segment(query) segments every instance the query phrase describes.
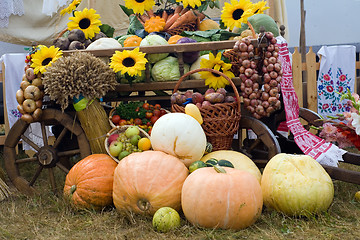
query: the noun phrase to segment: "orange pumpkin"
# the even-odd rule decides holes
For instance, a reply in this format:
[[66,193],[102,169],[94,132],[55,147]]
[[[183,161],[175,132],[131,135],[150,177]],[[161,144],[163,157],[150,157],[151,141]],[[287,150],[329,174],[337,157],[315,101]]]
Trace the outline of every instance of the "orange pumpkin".
[[169,44],[176,44],[179,39],[183,38],[183,36],[178,35],[174,35],[170,37],[168,41]]
[[148,151],[132,153],[121,160],[115,170],[114,176],[113,195],[113,202],[118,211],[130,211],[138,213],[147,213],[153,215],[160,207],[170,207],[180,211],[181,207],[181,191],[183,183],[188,175],[188,170],[182,162],[178,158],[160,151],[156,151],[148,150]]
[[76,163],[70,170],[66,177],[64,189],[64,196],[69,199],[72,204],[77,208],[82,209],[92,209],[99,210],[106,206],[112,205],[112,197],[113,175],[117,164],[108,154],[92,154]]
[[129,37],[125,39],[124,43],[124,47],[133,47],[140,46],[140,42],[142,41],[142,38],[138,36],[134,35],[133,36],[129,36]]
[[166,24],[164,19],[158,16],[154,17],[151,17],[148,21],[147,19],[144,25],[144,27],[145,31],[149,33],[154,32],[162,31],[164,29],[165,25]]
[[208,228],[234,229],[236,230],[245,228],[253,224],[260,215],[262,210],[263,202],[261,187],[258,180],[250,173],[237,169],[225,167],[221,168],[227,172],[223,173],[214,170],[217,166],[213,168],[209,167],[198,169],[189,175],[183,184],[181,201],[182,203],[182,209],[187,220],[197,226]]

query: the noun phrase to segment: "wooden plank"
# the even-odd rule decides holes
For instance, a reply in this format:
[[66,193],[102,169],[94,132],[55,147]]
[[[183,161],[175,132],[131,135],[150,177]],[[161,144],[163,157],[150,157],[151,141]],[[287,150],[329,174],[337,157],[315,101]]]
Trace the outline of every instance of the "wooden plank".
[[312,46],[311,48],[310,46],[309,51],[306,55],[307,70],[306,74],[307,78],[307,98],[308,106],[307,108],[316,112],[317,112],[317,86],[316,65],[316,55],[312,50]]
[[[10,130],[8,117],[6,103],[6,99],[5,82],[5,71],[6,71],[5,67],[5,63],[3,61],[2,64],[2,75],[3,93],[3,102],[4,114],[5,132],[5,137],[4,135],[5,139],[9,131]],[[0,144],[2,145],[5,143]]]
[[298,51],[298,49],[296,46],[293,54],[292,55],[292,65],[293,83],[296,94],[298,98],[300,108],[301,107],[303,107],[303,94],[302,75],[302,70],[301,55]]
[[[139,47],[140,51],[148,54],[155,53],[170,53],[179,52],[200,51],[209,50],[209,49],[213,50],[232,49],[237,41],[235,40],[229,40],[225,41],[203,42],[194,43],[178,44],[173,44],[157,46],[147,46]],[[75,52],[82,51],[91,53],[95,56],[104,57],[108,57],[114,55],[115,51],[130,50],[134,49],[134,47],[122,47],[124,48],[115,49],[93,50],[73,50],[63,51],[63,56],[67,56]]]

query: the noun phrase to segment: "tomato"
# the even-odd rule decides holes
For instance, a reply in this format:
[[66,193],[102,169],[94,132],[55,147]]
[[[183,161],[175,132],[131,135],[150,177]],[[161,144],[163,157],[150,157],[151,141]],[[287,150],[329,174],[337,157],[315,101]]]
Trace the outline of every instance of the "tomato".
[[146,112],[146,118],[148,119],[152,119],[150,118],[154,115],[153,114],[152,112]]
[[128,122],[124,119],[121,119],[119,123],[120,126],[126,125],[127,123]]
[[162,109],[160,111],[161,114],[159,115],[162,116],[166,114],[168,112],[166,110]]
[[135,118],[134,120],[134,124],[137,125],[142,125],[142,120],[139,118]]
[[151,109],[150,108],[150,104],[149,103],[145,103],[142,105],[142,109],[143,108],[147,110]]
[[161,115],[161,111],[157,109],[156,108],[153,112],[153,115],[157,117],[160,117]]
[[147,126],[151,126],[152,124],[149,120],[146,124]]
[[152,116],[150,120],[153,125],[159,118],[158,116]]
[[151,127],[148,131],[148,134],[151,135],[151,131],[152,129]]
[[155,103],[154,108],[160,110],[161,109],[161,105],[160,104],[156,104]]
[[117,125],[118,125],[121,119],[122,118],[118,115],[116,114],[114,115],[113,115],[111,119],[114,124]]

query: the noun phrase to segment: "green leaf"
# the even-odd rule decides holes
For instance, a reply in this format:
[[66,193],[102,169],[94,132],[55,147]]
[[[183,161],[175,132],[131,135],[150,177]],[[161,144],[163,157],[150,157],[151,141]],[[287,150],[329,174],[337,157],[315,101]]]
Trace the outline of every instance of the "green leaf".
[[114,28],[107,24],[103,24],[99,27],[102,33],[103,32],[107,37],[112,38],[115,30]]
[[209,5],[209,2],[207,2],[203,3],[199,8],[198,6],[198,11],[201,12],[205,11]]
[[215,0],[214,2],[214,6],[219,9],[220,9],[220,1],[219,0]]
[[136,35],[135,32],[137,30],[144,29],[143,25],[141,23],[135,15],[133,15],[129,17],[129,21],[130,20],[128,31],[127,34],[131,34]]
[[126,8],[124,5],[119,4],[119,5],[123,11],[128,17],[133,14],[134,14],[133,10],[131,9]]

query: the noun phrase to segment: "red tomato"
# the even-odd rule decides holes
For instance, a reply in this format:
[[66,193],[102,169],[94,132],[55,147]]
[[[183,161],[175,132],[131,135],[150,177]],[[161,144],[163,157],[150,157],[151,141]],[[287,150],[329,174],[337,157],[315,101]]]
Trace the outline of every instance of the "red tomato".
[[118,115],[113,115],[111,119],[114,124],[117,125],[118,125],[121,119],[122,118]]
[[142,120],[139,118],[135,118],[134,120],[134,124],[137,125],[142,125]]
[[152,124],[150,121],[146,123],[147,126],[151,126]]
[[156,108],[153,112],[153,115],[157,117],[160,117],[161,115],[161,111],[157,109]]
[[148,134],[151,135],[151,131],[152,129],[153,128],[149,129]]
[[160,111],[161,115],[159,116],[162,116],[166,114],[167,113],[166,110],[162,109]]
[[146,112],[146,118],[149,119],[153,116],[153,113],[151,112]]
[[127,123],[128,122],[124,119],[121,119],[119,123],[120,126],[126,125]]
[[145,103],[141,106],[145,109],[148,110],[150,108],[150,104],[149,103]]
[[161,109],[161,105],[160,104],[156,104],[155,103],[154,108],[160,110]]
[[150,120],[153,125],[159,118],[158,116],[152,116]]

